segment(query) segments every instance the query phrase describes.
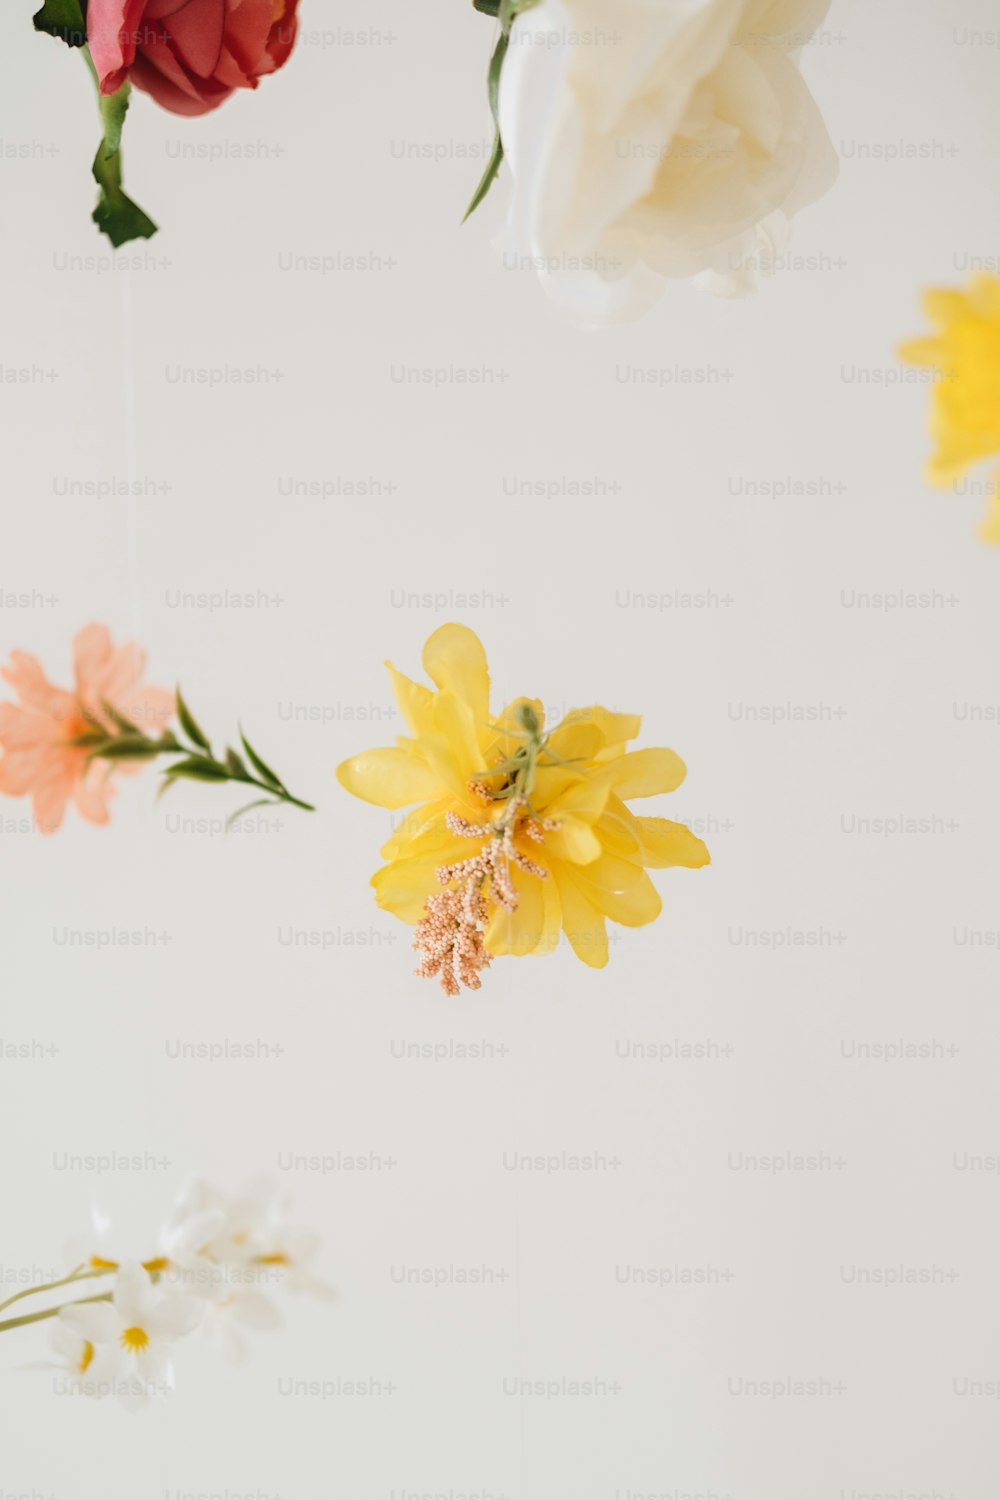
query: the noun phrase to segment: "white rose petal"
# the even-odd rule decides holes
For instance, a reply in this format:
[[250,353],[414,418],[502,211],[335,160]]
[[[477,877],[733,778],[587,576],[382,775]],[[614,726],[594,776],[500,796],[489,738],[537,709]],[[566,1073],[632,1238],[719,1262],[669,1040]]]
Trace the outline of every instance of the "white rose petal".
[[660,296],[667,278],[698,278],[698,284],[727,295],[745,289],[755,253],[773,254],[785,241],[790,217],[824,193],[836,177],[837,161],[818,110],[799,72],[798,53],[825,16],[829,0],[615,0],[546,0],[516,18],[499,86],[499,124],[514,184],[507,238],[513,253],[538,272],[548,292],[591,322],[619,321],[638,316]]

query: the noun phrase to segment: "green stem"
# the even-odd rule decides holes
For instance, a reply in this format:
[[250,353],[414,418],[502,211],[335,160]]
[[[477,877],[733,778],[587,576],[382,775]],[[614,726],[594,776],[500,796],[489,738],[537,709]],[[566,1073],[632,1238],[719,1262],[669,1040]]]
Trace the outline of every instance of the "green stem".
[[104,94],[88,47],[83,47],[81,51],[96,88],[103,135],[92,165],[92,174],[100,189],[98,203],[92,216],[99,229],[108,237],[115,248],[136,239],[153,237],[158,227],[124,191],[122,160],[120,145],[123,125],[129,103],[131,88],[127,78],[113,95]]
[[278,801],[293,805],[301,809],[312,812],[316,811],[315,806],[295,797],[284,788],[280,789],[270,786],[266,783],[249,776],[237,776],[228,774],[227,779],[234,783],[243,784],[260,789]]
[[[165,730],[158,739],[152,739],[109,704],[102,704],[107,723],[89,712],[84,715],[91,727],[66,743],[87,750],[91,759],[122,760],[147,760],[162,756],[180,757],[175,766],[165,768],[165,787],[176,779],[227,782],[249,786],[265,794],[273,806],[282,803],[312,812],[316,811],[315,806],[293,795],[253,749],[241,733],[244,750],[257,775],[253,774],[241,755],[229,748],[221,760],[214,755],[207,737],[191,716],[186,704],[179,698],[179,716],[183,730],[190,742],[186,744],[170,730]],[[115,726],[110,731],[107,722]]]
[[78,1299],[63,1303],[51,1308],[0,1321],[0,1333],[55,1317],[65,1307],[83,1305],[111,1301],[113,1294],[110,1292],[89,1297]]
[[112,1274],[113,1267],[90,1270],[79,1268],[65,1277],[47,1284],[29,1287],[17,1292],[0,1304],[0,1313],[18,1301],[31,1296],[42,1294],[79,1281]]

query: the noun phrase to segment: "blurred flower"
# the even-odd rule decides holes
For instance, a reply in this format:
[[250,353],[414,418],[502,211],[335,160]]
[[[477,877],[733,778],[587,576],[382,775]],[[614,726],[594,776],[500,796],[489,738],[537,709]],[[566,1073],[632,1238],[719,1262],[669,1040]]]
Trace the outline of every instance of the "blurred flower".
[[514,18],[499,80],[498,131],[514,179],[509,236],[513,251],[538,270],[546,290],[590,322],[616,321],[640,316],[661,294],[667,278],[698,277],[709,290],[731,295],[751,284],[755,255],[773,256],[783,248],[792,216],[825,193],[837,175],[837,159],[816,106],[799,72],[799,54],[825,16],[829,0],[623,0],[610,7],[595,0],[531,0]]
[[218,107],[236,88],[256,88],[260,78],[279,69],[289,57],[297,32],[297,0],[88,0],[87,37],[103,95],[114,94],[127,79],[153,96],[162,107],[181,115],[198,115]]
[[[87,1375],[93,1361],[95,1350],[93,1343],[84,1338],[65,1322],[56,1321],[51,1332],[51,1346],[58,1359],[58,1367],[74,1379],[79,1381]],[[92,1395],[96,1393],[92,1387],[87,1393]]]
[[59,1315],[62,1324],[92,1346],[95,1352],[82,1373],[84,1390],[91,1386],[97,1395],[116,1393],[128,1409],[140,1409],[158,1396],[171,1393],[174,1381],[171,1348],[176,1339],[191,1332],[200,1322],[204,1310],[197,1299],[156,1289],[149,1275],[138,1262],[128,1262],[119,1269],[111,1302],[80,1303],[62,1308]]
[[[974,277],[967,291],[934,288],[925,295],[924,307],[936,330],[931,336],[909,341],[900,350],[901,357],[910,363],[936,370],[941,377],[933,387],[931,427],[937,450],[928,463],[928,475],[933,484],[948,488],[975,463],[1000,455],[1000,276],[984,274]],[[993,493],[989,514],[979,530],[983,540],[1000,544],[1000,493]]]
[[20,703],[0,703],[0,792],[13,796],[32,795],[36,823],[42,833],[51,833],[60,827],[70,797],[83,818],[98,825],[108,822],[114,775],[138,770],[141,760],[90,760],[88,745],[80,742],[100,728],[106,733],[117,732],[108,708],[146,730],[162,728],[174,713],[174,695],[164,689],[141,686],[146,654],[134,645],[113,646],[108,628],[93,623],[78,633],[73,642],[75,686],[72,690],[56,688],[47,679],[38,659],[27,653],[15,650],[0,674],[15,689]]
[[[274,1329],[281,1321],[276,1304],[263,1288],[286,1286],[327,1297],[331,1291],[311,1271],[320,1242],[315,1235],[287,1225],[284,1201],[269,1181],[260,1178],[231,1199],[200,1179],[193,1182],[180,1194],[160,1235],[159,1252],[149,1259],[115,1260],[108,1218],[95,1208],[90,1232],[73,1243],[75,1269],[53,1281],[18,1291],[0,1304],[0,1314],[29,1297],[73,1289],[73,1299],[39,1312],[0,1318],[0,1333],[46,1318],[57,1318],[51,1341],[58,1363],[44,1362],[31,1368],[58,1369],[69,1376],[69,1390],[90,1396],[118,1395],[134,1410],[173,1388],[170,1345],[198,1326],[231,1357],[244,1359],[249,1349],[247,1330]],[[113,1294],[92,1291],[96,1280],[116,1276]]]
[[591,967],[603,967],[609,955],[605,919],[635,927],[655,920],[662,902],[645,869],[709,864],[708,849],[682,824],[632,814],[625,801],[675,790],[687,774],[680,758],[667,748],[626,752],[640,728],[640,718],[595,707],[573,711],[548,732],[539,701],[517,698],[493,721],[486,656],[474,632],[452,623],[434,632],[424,647],[423,664],[437,691],[409,680],[388,664],[400,710],[410,733],[393,747],[367,751],[341,764],[337,776],[350,793],[389,810],[419,805],[381,850],[387,863],[373,878],[377,902],[415,927],[423,976],[438,975],[447,994],[480,987],[479,971],[497,955],[543,953],[555,948],[562,930],[580,958]]

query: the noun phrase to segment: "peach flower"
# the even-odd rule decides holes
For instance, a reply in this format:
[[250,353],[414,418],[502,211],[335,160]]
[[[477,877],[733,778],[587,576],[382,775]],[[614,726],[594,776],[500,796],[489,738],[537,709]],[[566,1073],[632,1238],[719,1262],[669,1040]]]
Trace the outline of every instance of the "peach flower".
[[132,643],[114,647],[107,627],[94,623],[77,633],[73,643],[75,689],[59,689],[49,682],[37,657],[16,650],[0,674],[15,689],[20,703],[0,703],[0,792],[13,796],[32,795],[36,823],[44,834],[60,827],[70,797],[85,820],[102,825],[109,821],[108,801],[113,792],[113,774],[138,770],[142,760],[88,760],[88,748],[71,743],[75,738],[99,726],[116,733],[102,706],[106,703],[149,735],[163,729],[175,711],[173,692],[141,685],[147,654]]

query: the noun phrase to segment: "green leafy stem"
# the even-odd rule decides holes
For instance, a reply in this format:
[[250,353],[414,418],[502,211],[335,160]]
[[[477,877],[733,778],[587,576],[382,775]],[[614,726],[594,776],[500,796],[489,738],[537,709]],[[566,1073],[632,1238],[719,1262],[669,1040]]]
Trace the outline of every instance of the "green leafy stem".
[[209,740],[190,710],[179,688],[176,693],[177,715],[181,733],[187,741],[168,729],[155,739],[146,735],[140,727],[106,702],[101,703],[102,719],[92,714],[86,715],[90,728],[69,740],[70,745],[87,749],[89,760],[150,760],[160,756],[172,757],[172,762],[162,771],[161,795],[180,780],[222,783],[229,782],[249,786],[265,794],[235,812],[227,821],[227,828],[245,814],[259,807],[286,804],[315,812],[314,806],[294,796],[273,770],[254,749],[240,728],[240,738],[243,754],[227,746],[220,759],[214,754]]
[[100,189],[93,220],[116,249],[133,240],[152,237],[157,231],[156,223],[124,192],[121,147],[122,129],[129,104],[131,89],[127,79],[113,95],[103,95],[87,43],[87,0],[46,0],[32,18],[35,29],[59,39],[72,48],[80,50],[97,89],[98,103],[103,129],[103,136],[92,165],[92,174]]

